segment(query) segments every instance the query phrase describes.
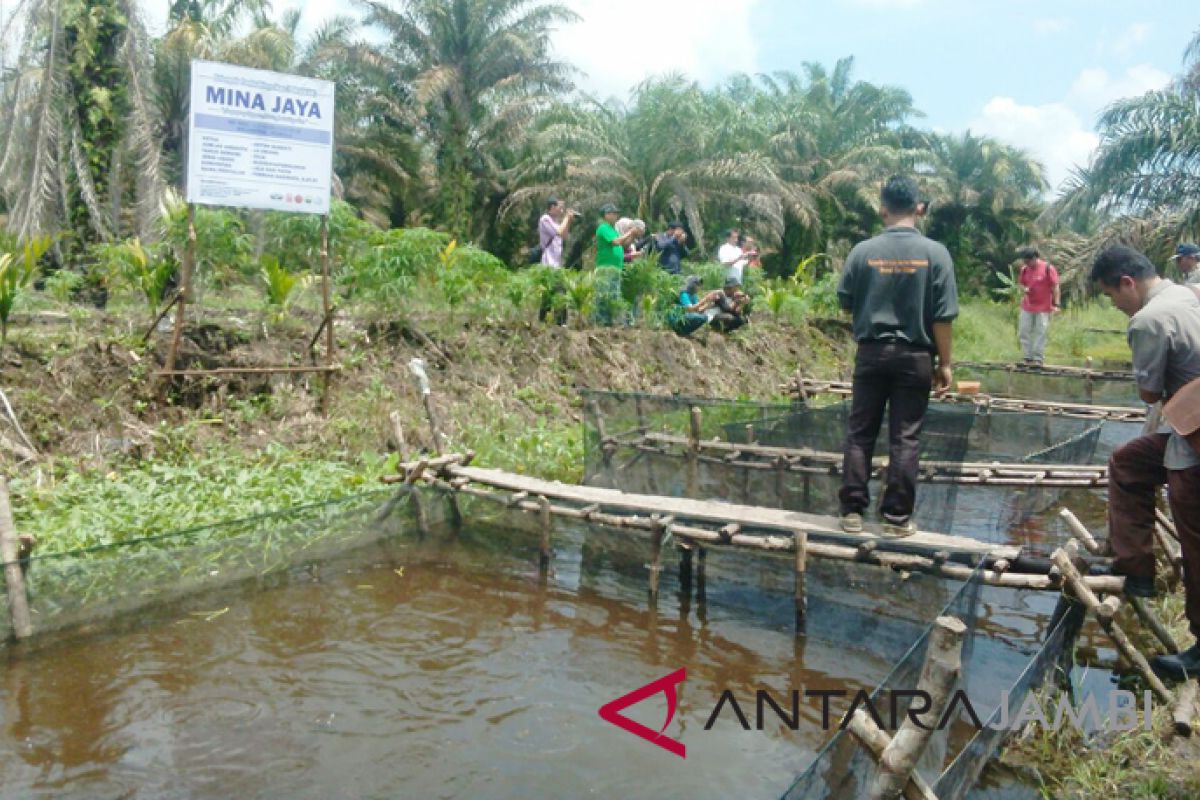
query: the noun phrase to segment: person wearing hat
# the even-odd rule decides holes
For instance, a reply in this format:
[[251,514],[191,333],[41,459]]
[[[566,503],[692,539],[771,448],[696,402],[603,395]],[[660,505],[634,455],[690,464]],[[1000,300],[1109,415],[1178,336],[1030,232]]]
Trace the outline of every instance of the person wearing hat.
[[1177,246],[1175,253],[1171,260],[1175,261],[1180,271],[1182,282],[1187,285],[1200,286],[1200,271],[1197,267],[1200,256],[1200,247],[1192,243],[1184,243]]
[[[1090,281],[1129,317],[1127,332],[1136,383],[1141,400],[1149,404],[1164,400],[1183,432],[1166,425],[1132,440],[1113,451],[1108,464],[1108,513],[1109,545],[1113,554],[1112,573],[1125,576],[1125,594],[1137,597],[1155,596],[1155,507],[1159,486],[1167,485],[1169,504],[1182,550],[1185,609],[1191,633],[1200,640],[1200,454],[1190,444],[1173,400],[1200,377],[1200,299],[1193,291],[1158,276],[1152,262],[1143,254],[1125,245],[1108,247],[1093,262]],[[1200,643],[1177,655],[1158,656],[1150,661],[1157,672],[1178,679],[1200,676]]]
[[606,326],[613,324],[614,310],[619,304],[621,299],[621,271],[624,266],[625,246],[634,240],[638,234],[637,228],[631,228],[623,234],[618,233],[615,224],[621,216],[616,205],[609,203],[601,207],[600,212],[603,218],[596,229],[596,243],[597,247],[595,289],[596,296],[595,315],[597,323]]
[[710,323],[713,328],[722,333],[729,333],[745,325],[749,321],[747,317],[749,298],[741,289],[741,281],[737,277],[729,276],[724,283],[723,290],[712,294],[712,304],[717,313],[711,317]]
[[953,262],[945,246],[922,235],[916,227],[917,218],[923,215],[928,204],[920,201],[916,182],[908,176],[894,175],[881,188],[881,211],[886,231],[853,247],[845,263],[837,291],[841,307],[852,314],[852,331],[857,344],[839,498],[842,530],[860,534],[864,528],[863,516],[870,504],[868,484],[875,444],[886,409],[889,421],[890,455],[880,508],[885,536],[908,536],[916,531],[912,518],[915,505],[920,435],[932,388],[944,393],[951,384],[952,321],[959,315]]

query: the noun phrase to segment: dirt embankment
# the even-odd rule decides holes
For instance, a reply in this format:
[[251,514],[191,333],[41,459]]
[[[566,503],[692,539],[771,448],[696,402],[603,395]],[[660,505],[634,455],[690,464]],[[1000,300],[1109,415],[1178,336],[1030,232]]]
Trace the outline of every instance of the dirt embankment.
[[[159,402],[150,375],[162,362],[169,334],[161,333],[145,347],[135,326],[106,316],[17,329],[0,356],[3,386],[26,433],[43,455],[101,461],[121,453],[142,459],[220,442],[249,449],[272,443],[346,453],[382,448],[387,439],[387,413],[398,409],[416,444],[428,444],[421,406],[406,365],[416,355],[427,361],[440,415],[451,440],[469,445],[472,438],[579,420],[577,389],[583,387],[728,397],[770,397],[799,368],[809,375],[831,375],[844,364],[851,345],[846,331],[836,323],[799,329],[765,321],[726,337],[712,333],[685,340],[663,330],[562,328],[530,324],[451,323],[446,320],[367,321],[343,317],[337,325],[338,361],[345,367],[337,376],[329,416],[319,415],[320,377],[251,375],[217,379],[186,379],[174,385],[168,403]],[[297,326],[281,331],[228,318],[189,325],[178,366],[189,368],[310,363],[305,348],[312,333]],[[5,422],[0,430],[15,441],[15,431]],[[12,452],[0,452],[0,458],[13,462]]]

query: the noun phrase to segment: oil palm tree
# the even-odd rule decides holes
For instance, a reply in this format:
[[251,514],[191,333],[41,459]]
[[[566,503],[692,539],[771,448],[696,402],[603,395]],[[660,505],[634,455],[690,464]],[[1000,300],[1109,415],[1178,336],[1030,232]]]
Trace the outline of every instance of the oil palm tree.
[[921,165],[927,190],[933,200],[928,220],[927,234],[946,245],[954,257],[961,284],[966,288],[982,289],[994,273],[1003,273],[1015,257],[1016,249],[1033,238],[1035,221],[1042,208],[1041,195],[1048,187],[1043,166],[1023,150],[968,131],[962,134],[928,135],[928,158]]
[[[505,193],[501,178],[506,156],[515,151],[536,115],[548,106],[554,96],[570,88],[570,67],[549,56],[550,38],[555,27],[578,19],[566,6],[542,0],[357,0],[366,10],[365,23],[385,36],[386,41],[363,54],[380,80],[377,91],[409,106],[407,114],[431,163],[438,218],[456,235],[484,237],[491,220],[475,210],[492,206],[494,197]],[[399,118],[404,110],[393,102],[390,114]]]
[[521,187],[509,196],[505,212],[551,193],[563,194],[577,207],[594,210],[607,201],[618,201],[627,212],[656,225],[676,216],[685,220],[702,249],[705,243],[705,219],[722,203],[736,216],[757,218],[777,236],[782,229],[786,193],[770,162],[749,137],[735,148],[722,128],[729,115],[716,98],[678,74],[646,81],[634,89],[632,104],[587,102],[560,105],[544,116],[516,180]]
[[1102,225],[1092,239],[1094,244],[1119,239],[1143,248],[1154,258],[1165,258],[1179,238],[1200,235],[1200,31],[1185,50],[1183,71],[1168,87],[1114,103],[1099,118],[1100,144],[1088,166],[1076,172],[1060,197],[1044,216],[1048,223],[1072,222],[1099,211]]

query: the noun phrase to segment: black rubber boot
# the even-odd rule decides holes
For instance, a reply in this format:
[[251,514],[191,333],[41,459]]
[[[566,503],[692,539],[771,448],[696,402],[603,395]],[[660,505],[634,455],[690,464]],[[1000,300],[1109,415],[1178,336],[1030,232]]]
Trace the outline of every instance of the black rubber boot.
[[1152,658],[1150,662],[1152,669],[1161,676],[1178,681],[1183,681],[1200,676],[1200,644],[1197,644],[1177,655],[1162,655]]

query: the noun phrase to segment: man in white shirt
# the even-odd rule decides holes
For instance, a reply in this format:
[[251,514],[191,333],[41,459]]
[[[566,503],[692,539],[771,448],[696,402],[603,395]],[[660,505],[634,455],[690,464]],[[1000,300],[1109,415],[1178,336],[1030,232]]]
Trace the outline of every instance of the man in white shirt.
[[726,242],[721,245],[717,254],[718,261],[726,268],[726,278],[736,278],[739,284],[742,282],[744,269],[747,262],[740,244],[740,231],[736,228],[728,230]]

